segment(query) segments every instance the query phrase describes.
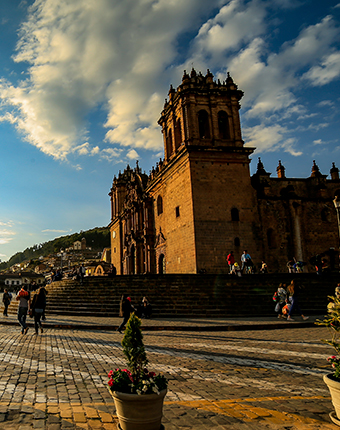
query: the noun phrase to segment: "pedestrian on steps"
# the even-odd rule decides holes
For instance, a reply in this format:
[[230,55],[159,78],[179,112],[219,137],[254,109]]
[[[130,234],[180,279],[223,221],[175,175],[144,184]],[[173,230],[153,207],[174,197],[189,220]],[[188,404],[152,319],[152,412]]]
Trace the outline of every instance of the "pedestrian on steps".
[[131,299],[127,294],[123,294],[121,298],[120,305],[120,309],[119,316],[123,317],[123,321],[117,329],[118,333],[122,333],[121,329],[122,330],[129,319],[131,314],[135,311],[135,309],[132,305],[131,303]]
[[83,284],[83,280],[85,276],[86,272],[86,270],[84,266],[84,264],[81,264],[80,268],[79,269],[79,277],[81,286]]
[[288,295],[289,293],[291,304],[291,308],[288,315],[287,320],[288,321],[294,321],[294,319],[290,317],[292,315],[294,311],[298,312],[301,316],[303,320],[307,320],[309,317],[303,315],[300,306],[299,302],[300,298],[300,294],[302,290],[303,287],[295,281],[293,279],[287,289]]

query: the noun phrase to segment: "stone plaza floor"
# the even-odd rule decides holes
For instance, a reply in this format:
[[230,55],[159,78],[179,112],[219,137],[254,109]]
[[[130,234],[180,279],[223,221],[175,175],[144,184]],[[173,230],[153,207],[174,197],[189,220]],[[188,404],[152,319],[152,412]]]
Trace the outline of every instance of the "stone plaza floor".
[[[338,429],[330,420],[329,413],[333,410],[328,389],[322,379],[323,374],[331,373],[326,358],[334,353],[332,348],[321,343],[320,339],[328,336],[327,330],[321,327],[297,326],[283,321],[282,329],[270,327],[274,319],[261,322],[267,325],[267,329],[253,330],[252,325],[262,321],[253,319],[229,322],[245,326],[240,331],[208,331],[208,320],[204,326],[206,331],[181,331],[182,321],[170,321],[171,330],[144,331],[144,341],[150,363],[150,370],[164,373],[169,379],[168,393],[165,399],[163,423],[166,430],[189,429],[230,429],[235,430],[260,429]],[[101,329],[88,318],[87,329],[46,327],[54,319],[49,317],[43,334],[36,336],[32,326],[26,335],[22,335],[13,315],[9,316],[13,325],[0,324],[0,429],[12,430],[43,429],[55,430],[64,429],[116,429],[117,420],[113,400],[107,388],[107,372],[113,368],[126,366],[121,346],[122,335],[115,331]],[[149,320],[144,324],[164,327],[165,322]],[[222,321],[209,321],[214,326]],[[111,324],[116,325],[120,319],[115,319]]]

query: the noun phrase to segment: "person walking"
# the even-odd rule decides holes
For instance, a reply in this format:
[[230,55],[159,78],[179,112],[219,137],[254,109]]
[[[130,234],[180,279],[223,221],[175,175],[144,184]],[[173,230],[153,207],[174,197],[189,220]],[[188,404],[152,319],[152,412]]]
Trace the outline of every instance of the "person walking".
[[275,310],[278,314],[277,318],[285,318],[285,317],[282,311],[283,307],[286,305],[287,293],[286,288],[286,284],[280,283],[278,288],[276,292],[274,294],[273,299],[276,303]]
[[287,263],[288,272],[291,273],[295,273],[295,270],[294,266],[295,262],[294,259],[290,259]]
[[46,305],[46,291],[44,287],[43,286],[39,288],[38,292],[34,295],[30,309],[32,311],[34,318],[34,322],[35,332],[38,336],[39,332],[39,327],[41,331],[41,335],[43,333],[43,329],[41,321],[41,319],[44,313]]
[[136,313],[139,318],[145,317],[143,318],[150,318],[152,313],[152,307],[150,303],[146,297],[144,296],[141,301],[137,308],[137,309]]
[[27,285],[23,285],[23,286],[18,293],[15,299],[19,301],[18,310],[18,320],[21,327],[21,333],[26,335],[29,328],[26,323],[26,320],[28,311],[31,301],[30,293],[27,290]]
[[292,315],[294,311],[298,312],[301,316],[303,320],[308,320],[309,318],[308,316],[304,316],[302,313],[299,302],[301,290],[302,290],[302,286],[299,284],[297,284],[293,279],[287,289],[288,295],[289,293],[291,303],[291,307],[287,318],[287,321],[294,321],[294,319],[290,317]]
[[79,269],[79,274],[80,284],[83,284],[83,280],[85,276],[86,271],[84,265],[85,264],[81,264],[80,268]]
[[7,289],[4,289],[3,298],[2,298],[4,305],[4,310],[3,315],[7,317],[8,317],[8,307],[11,301],[12,297],[11,293],[9,293]]
[[135,310],[131,303],[131,299],[127,294],[123,294],[121,298],[120,305],[120,309],[119,316],[123,317],[123,321],[117,329],[118,333],[122,333],[122,331],[121,331],[129,319],[132,312],[136,311]]
[[265,274],[268,273],[268,267],[266,263],[264,263],[266,262],[262,260],[260,272],[261,274]]
[[116,267],[112,264],[111,263],[108,273],[108,277],[111,278],[115,277],[117,273]]
[[227,258],[227,262],[229,266],[229,273],[232,274],[233,272],[235,261],[234,254],[233,256],[233,251],[232,251],[228,254]]
[[244,269],[245,269],[245,273],[250,273],[253,265],[251,257],[248,253],[247,250],[244,250],[241,256],[241,261],[242,265],[241,266],[241,270],[242,274],[244,273]]

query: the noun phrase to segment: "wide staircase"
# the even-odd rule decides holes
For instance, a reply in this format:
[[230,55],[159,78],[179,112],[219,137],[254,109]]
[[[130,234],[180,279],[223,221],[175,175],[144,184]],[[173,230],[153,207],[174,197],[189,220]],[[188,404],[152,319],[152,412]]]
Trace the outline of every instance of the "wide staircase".
[[[118,276],[114,278],[100,277],[86,277],[82,285],[78,281],[68,280],[53,283],[47,286],[47,304],[46,313],[50,315],[91,316],[114,317],[118,316],[119,310],[119,302],[122,294],[126,293],[132,298],[132,304],[137,305],[145,295],[152,305],[153,317],[235,317],[258,316],[273,316],[275,304],[271,298],[281,282],[288,285],[292,279],[296,279],[305,286],[301,298],[301,306],[305,315],[324,315],[328,301],[328,295],[334,295],[335,288],[340,279],[339,273],[320,277],[315,274],[267,274],[265,275],[247,275],[240,278],[228,275],[152,275]],[[17,311],[17,302],[13,299],[8,312],[13,313]]]

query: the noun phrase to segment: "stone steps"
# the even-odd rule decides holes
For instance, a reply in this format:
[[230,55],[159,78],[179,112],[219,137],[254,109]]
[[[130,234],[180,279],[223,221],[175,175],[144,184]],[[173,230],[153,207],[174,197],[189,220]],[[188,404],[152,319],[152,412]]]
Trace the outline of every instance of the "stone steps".
[[[238,278],[227,275],[154,275],[118,276],[112,279],[104,277],[97,277],[85,278],[83,285],[76,281],[69,280],[56,282],[47,286],[48,295],[46,314],[118,317],[120,297],[127,292],[136,306],[144,295],[151,301],[154,317],[178,317],[263,316],[275,315],[272,297],[280,282],[289,283],[293,276],[288,274],[267,275],[250,275]],[[314,274],[300,274],[293,277],[305,284],[304,293],[301,300],[304,314],[324,314],[328,301],[326,296],[334,294],[335,287],[340,280],[338,273],[321,279]],[[9,308],[9,313],[17,313],[17,303],[14,299]]]

